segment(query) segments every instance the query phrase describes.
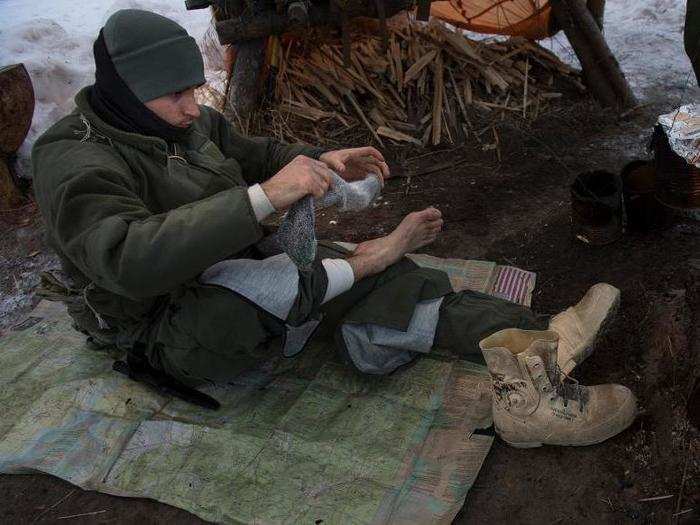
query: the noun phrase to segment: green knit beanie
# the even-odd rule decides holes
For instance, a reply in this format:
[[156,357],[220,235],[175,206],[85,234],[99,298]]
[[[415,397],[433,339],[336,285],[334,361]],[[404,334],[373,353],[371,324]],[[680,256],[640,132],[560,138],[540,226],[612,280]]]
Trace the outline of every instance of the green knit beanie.
[[118,74],[142,103],[168,94],[178,92],[204,83],[203,60],[199,49],[195,41],[184,28],[174,21],[152,12],[133,9],[126,9],[115,12],[106,22],[103,31],[106,46]]

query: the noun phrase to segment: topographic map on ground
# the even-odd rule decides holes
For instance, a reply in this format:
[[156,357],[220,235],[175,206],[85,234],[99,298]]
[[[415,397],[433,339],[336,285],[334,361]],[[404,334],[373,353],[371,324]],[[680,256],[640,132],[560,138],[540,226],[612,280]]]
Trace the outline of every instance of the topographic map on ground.
[[[205,390],[223,403],[219,411],[208,411],[159,394],[111,370],[114,356],[86,348],[83,336],[72,329],[70,320],[60,304],[42,302],[27,319],[0,338],[0,473],[42,472],[59,477],[80,487],[123,496],[152,498],[184,509],[208,520],[226,523],[314,523],[450,523],[460,509],[492,443],[489,378],[484,366],[439,355],[424,357],[389,377],[362,376],[341,364],[329,343],[315,342],[295,359],[273,358],[228,384]],[[536,277],[532,273],[480,261],[445,260],[416,255],[418,264],[445,269],[457,289],[466,287],[519,300],[528,305]]]

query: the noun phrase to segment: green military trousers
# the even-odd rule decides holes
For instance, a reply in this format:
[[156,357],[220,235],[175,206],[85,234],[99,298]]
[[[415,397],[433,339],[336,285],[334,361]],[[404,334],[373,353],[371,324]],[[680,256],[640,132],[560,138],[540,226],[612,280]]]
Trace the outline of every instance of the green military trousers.
[[454,293],[444,272],[419,267],[406,257],[379,274],[362,279],[349,290],[321,306],[327,284],[327,276],[320,262],[323,258],[342,258],[349,252],[331,243],[320,243],[313,271],[300,278],[298,298],[286,320],[278,319],[239,295],[219,286],[193,284],[174,293],[157,314],[138,344],[144,348],[151,365],[190,385],[212,382],[225,383],[242,371],[281,351],[287,324],[298,325],[311,318],[323,319],[313,338],[335,340],[335,345],[351,366],[339,328],[350,323],[367,323],[396,330],[406,330],[418,303],[442,297],[432,346],[437,350],[474,360],[481,360],[478,341],[503,328],[546,329],[548,317],[534,314],[529,308],[480,293],[468,291]]

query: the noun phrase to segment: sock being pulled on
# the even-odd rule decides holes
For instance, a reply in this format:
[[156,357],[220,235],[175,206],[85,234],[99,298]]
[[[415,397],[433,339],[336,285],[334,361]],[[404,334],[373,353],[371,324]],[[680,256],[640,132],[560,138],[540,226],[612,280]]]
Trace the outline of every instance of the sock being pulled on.
[[379,194],[382,186],[379,176],[371,174],[362,180],[349,183],[334,173],[329,190],[322,198],[316,200],[308,196],[294,204],[287,213],[276,233],[263,242],[272,243],[278,248],[286,252],[299,269],[303,271],[309,271],[316,256],[317,242],[315,231],[315,210],[329,207],[335,205],[340,212],[361,210],[368,207]]

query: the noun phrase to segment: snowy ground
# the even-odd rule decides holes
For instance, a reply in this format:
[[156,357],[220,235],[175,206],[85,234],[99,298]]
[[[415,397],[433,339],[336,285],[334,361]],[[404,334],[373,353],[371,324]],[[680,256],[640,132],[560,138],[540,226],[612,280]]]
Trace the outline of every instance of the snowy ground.
[[54,121],[70,109],[72,98],[79,89],[94,81],[94,68],[92,43],[106,20],[116,10],[127,8],[137,8],[150,10],[173,19],[185,27],[192,36],[200,42],[210,23],[209,10],[186,11],[183,0],[91,0],[87,2],[76,2],[72,0],[35,1],[25,0],[0,0],[0,64],[24,63],[32,79],[36,97],[36,106],[32,128],[20,152],[25,159],[35,138]]

